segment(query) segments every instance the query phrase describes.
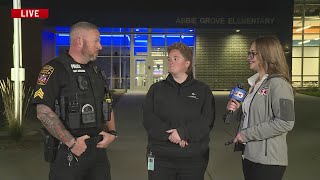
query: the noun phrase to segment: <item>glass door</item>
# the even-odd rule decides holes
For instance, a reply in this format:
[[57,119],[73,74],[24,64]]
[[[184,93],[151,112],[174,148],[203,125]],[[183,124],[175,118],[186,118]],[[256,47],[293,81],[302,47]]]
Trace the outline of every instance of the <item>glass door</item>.
[[135,58],[134,60],[135,64],[134,68],[135,67],[134,71],[135,71],[134,89],[145,90],[147,89],[147,75],[146,70],[147,66],[146,62],[147,64],[146,58],[142,57],[143,58]]
[[167,72],[168,72],[167,68],[167,64],[166,57],[162,56],[163,57],[152,57],[152,61],[153,65],[152,70],[152,83],[155,83],[164,79],[167,77]]

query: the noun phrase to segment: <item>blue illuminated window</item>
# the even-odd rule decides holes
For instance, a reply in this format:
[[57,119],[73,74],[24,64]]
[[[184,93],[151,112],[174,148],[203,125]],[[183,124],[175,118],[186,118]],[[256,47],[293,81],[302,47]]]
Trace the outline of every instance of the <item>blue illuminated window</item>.
[[167,31],[167,29],[163,28],[152,28],[152,33],[166,33]]
[[45,31],[43,31],[42,34],[42,40],[47,41],[45,40],[53,41],[54,39],[54,33]]
[[134,47],[134,55],[137,56],[146,56],[147,54],[147,47]]
[[170,33],[181,33],[181,28],[169,28],[168,31]]
[[195,42],[194,35],[181,35],[181,39],[182,43],[183,43],[189,46],[194,46],[194,40]]
[[195,30],[192,28],[183,28],[181,29],[183,33],[192,33],[190,34],[194,33]]
[[[110,45],[119,46],[130,46],[130,36],[128,35],[112,35],[102,34],[100,37],[100,42],[102,46],[112,46]],[[69,46],[70,44],[70,39],[69,34],[63,33],[59,33],[61,34],[56,34],[56,45],[59,46]],[[143,41],[137,41],[140,42],[145,42]]]
[[130,47],[130,43],[131,45],[130,41],[131,43],[130,35],[125,35],[124,47],[125,46]]
[[102,27],[103,28],[99,28],[100,33],[101,32],[110,33],[112,32],[112,28],[108,28]]
[[148,47],[148,35],[139,34],[134,36],[134,55],[147,55],[148,50],[147,45]]
[[171,35],[167,35],[167,46],[173,45],[172,44],[177,42],[181,42],[180,39],[180,34],[169,34]]
[[[115,33],[124,32],[130,32],[130,28],[112,28],[104,27],[100,27],[99,30],[102,33],[106,33],[117,32]],[[71,29],[71,27],[63,26],[57,26],[56,28],[56,32],[59,33],[69,33]],[[148,29],[146,28],[136,28],[142,30],[139,32],[145,32],[145,29]]]
[[70,41],[69,34],[56,34],[56,45],[59,46],[68,46],[70,45]]
[[61,33],[69,33],[71,28],[72,27],[61,26],[57,26],[56,28],[56,32]]
[[112,28],[112,32],[130,32],[130,28]]
[[164,35],[158,34],[160,35],[154,35],[150,36],[152,37],[152,46],[165,46],[165,35]]
[[148,32],[148,28],[134,28],[134,32],[139,33],[144,33]]
[[130,42],[127,37],[129,36],[121,35],[113,35],[112,37],[113,41],[113,45],[118,46],[128,46],[130,45],[129,41]]
[[100,42],[102,46],[111,46],[112,44],[112,39],[111,35],[101,35],[100,38]]
[[[101,55],[109,56],[115,54],[116,51],[118,56],[126,56],[130,55],[130,50],[131,42],[130,44],[131,39],[130,28],[109,28],[103,27],[99,29],[101,33],[100,40],[101,45],[104,46]],[[165,48],[171,45],[176,42],[182,42],[191,47],[194,47],[195,40],[194,29],[190,28],[152,28],[152,33],[156,33],[151,35],[152,43],[152,48]],[[148,32],[148,28],[134,28],[133,31],[135,33],[134,38],[134,55],[146,55],[148,51],[148,36],[146,33]],[[68,48],[70,44],[70,36],[69,38],[70,27],[64,27],[60,26],[55,28],[57,33],[55,36],[56,40],[57,51],[59,51],[58,45],[60,47],[66,46],[64,47]],[[310,43],[310,45],[317,44],[320,42],[318,41]],[[169,32],[171,34],[166,34]],[[295,42],[292,43],[295,44]]]
[[135,35],[134,38],[134,46],[147,46],[148,44],[148,40],[147,42],[148,38],[148,35]]

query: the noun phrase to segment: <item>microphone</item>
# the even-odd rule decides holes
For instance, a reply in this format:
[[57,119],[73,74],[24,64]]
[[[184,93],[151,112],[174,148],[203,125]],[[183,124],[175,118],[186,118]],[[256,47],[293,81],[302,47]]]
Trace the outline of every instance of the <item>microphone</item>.
[[[230,98],[234,99],[239,102],[243,102],[244,99],[246,94],[246,90],[243,89],[243,85],[241,84],[237,84],[236,86],[232,87],[232,88],[229,94],[229,98],[232,99]],[[232,119],[231,116],[233,112],[234,111],[230,110],[226,112],[224,116],[224,123],[226,124],[230,124]]]

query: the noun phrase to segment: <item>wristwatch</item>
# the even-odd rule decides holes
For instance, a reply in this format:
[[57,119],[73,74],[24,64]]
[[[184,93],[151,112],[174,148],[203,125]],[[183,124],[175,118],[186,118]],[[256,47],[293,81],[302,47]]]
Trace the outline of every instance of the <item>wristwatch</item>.
[[106,132],[117,137],[117,133],[118,135],[117,131],[113,130],[110,130]]

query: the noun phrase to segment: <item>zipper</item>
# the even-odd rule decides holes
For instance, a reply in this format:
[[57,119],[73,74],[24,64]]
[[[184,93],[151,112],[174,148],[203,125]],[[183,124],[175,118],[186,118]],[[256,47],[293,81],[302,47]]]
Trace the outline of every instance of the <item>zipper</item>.
[[[252,99],[249,105],[249,111],[250,112],[252,103],[256,95],[260,89],[263,84],[269,79],[267,78],[265,79],[264,79],[262,83],[261,83],[259,87],[252,98]],[[267,138],[265,141],[265,156],[267,156]],[[248,114],[248,124],[249,126],[250,114],[251,113],[249,113]]]
[[251,108],[252,102],[253,102],[256,95],[259,91],[262,85],[266,82],[268,78],[266,78],[266,80],[265,78],[263,82],[262,82],[257,90],[253,96],[249,105],[248,119],[248,123],[247,123],[249,126],[250,114]]
[[267,156],[267,138],[265,141],[265,156]]

